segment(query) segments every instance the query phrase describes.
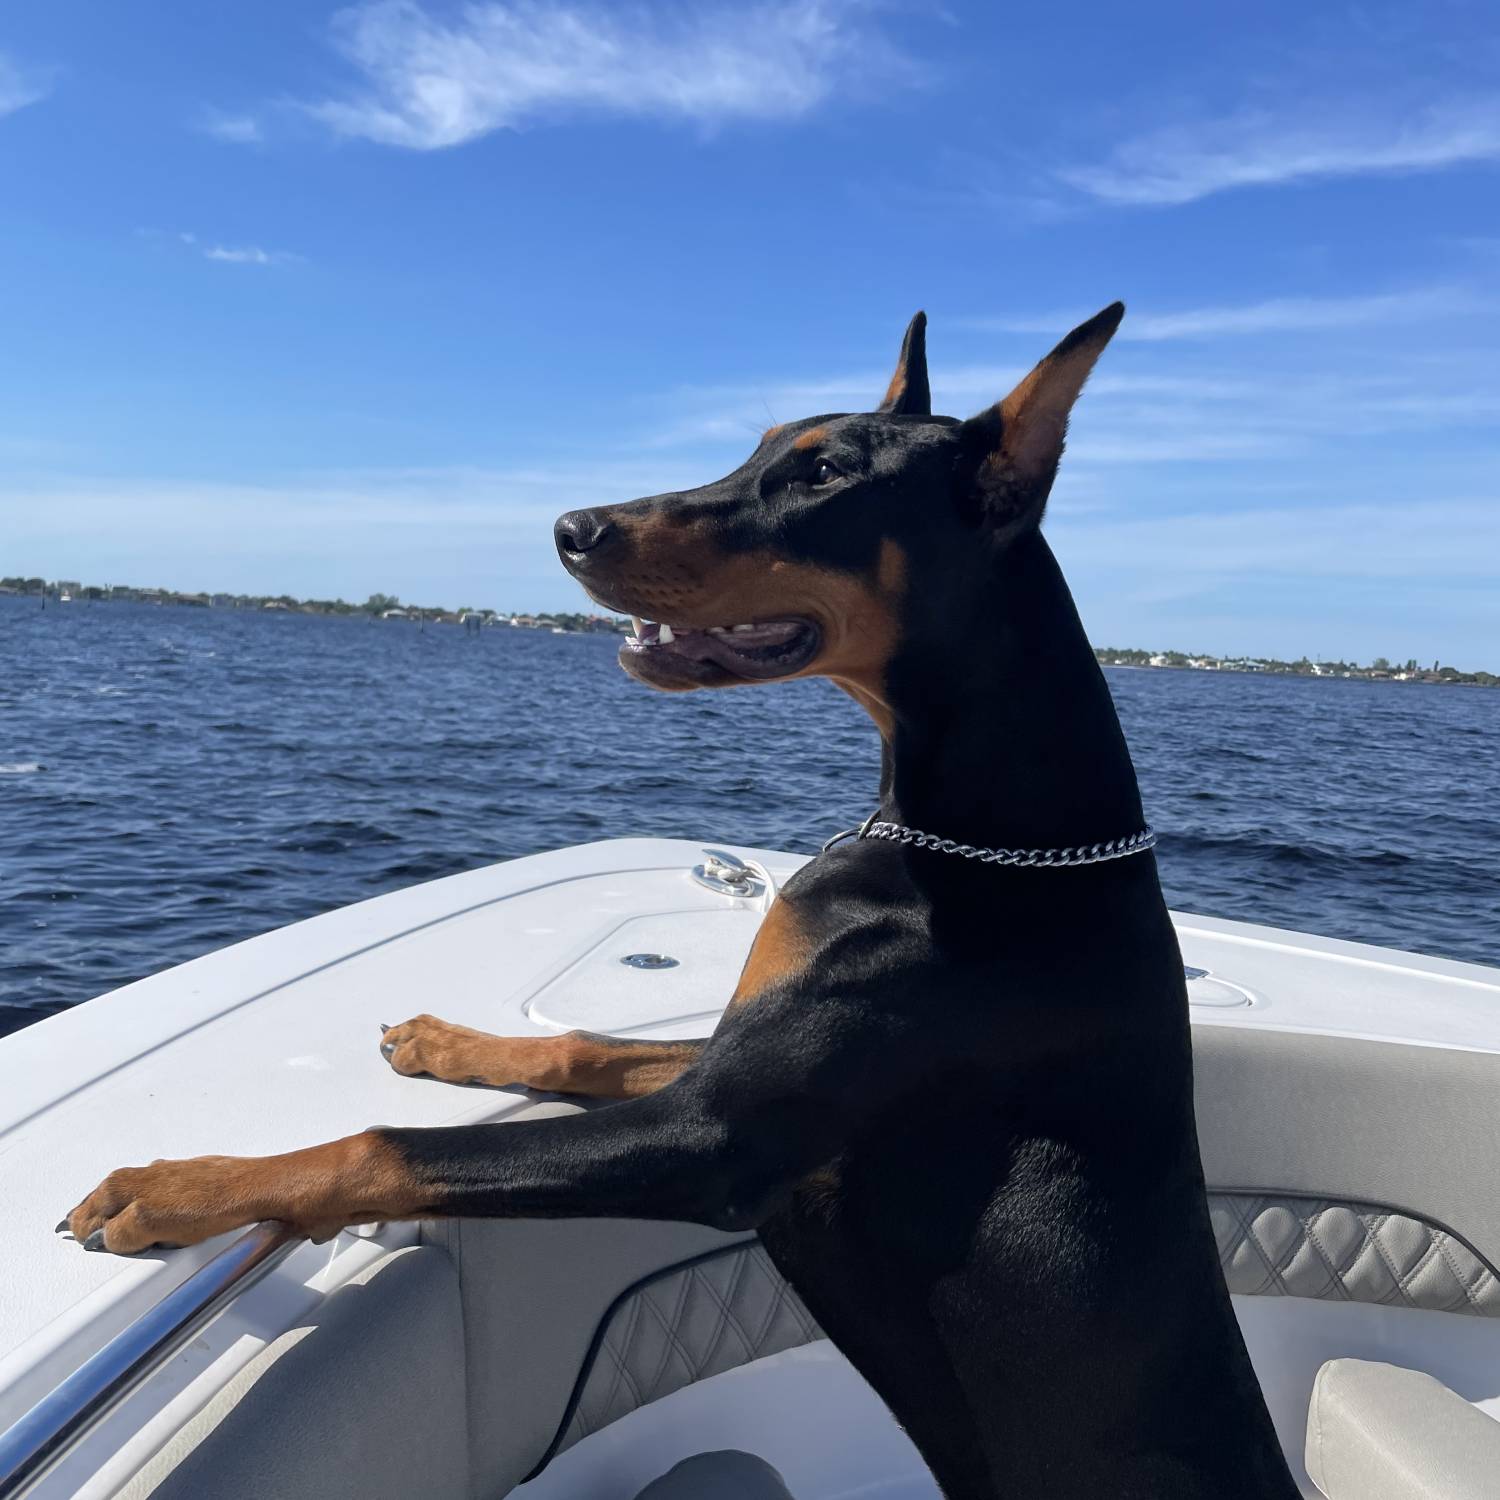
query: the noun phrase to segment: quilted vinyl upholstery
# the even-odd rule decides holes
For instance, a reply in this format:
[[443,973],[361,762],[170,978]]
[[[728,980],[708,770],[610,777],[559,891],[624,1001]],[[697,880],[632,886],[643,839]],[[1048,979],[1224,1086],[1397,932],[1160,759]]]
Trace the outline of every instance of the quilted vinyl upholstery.
[[816,1323],[760,1245],[754,1242],[717,1252],[638,1284],[611,1309],[577,1395],[576,1404],[558,1447],[558,1452],[623,1415],[699,1380],[822,1337]]
[[[703,1378],[823,1337],[813,1318],[756,1241],[745,1241],[650,1276],[621,1295],[606,1314],[558,1436],[538,1470],[555,1454],[626,1414]],[[1208,1200],[1220,1257],[1230,1291],[1243,1295],[1276,1295],[1374,1304],[1500,1317],[1500,1281],[1495,1272],[1450,1233],[1420,1219],[1366,1204],[1289,1196],[1210,1192]]]
[[1500,1316],[1500,1281],[1494,1271],[1452,1235],[1420,1219],[1368,1205],[1319,1199],[1211,1193],[1208,1205],[1229,1290],[1244,1295],[1280,1295],[1375,1304],[1483,1316]]

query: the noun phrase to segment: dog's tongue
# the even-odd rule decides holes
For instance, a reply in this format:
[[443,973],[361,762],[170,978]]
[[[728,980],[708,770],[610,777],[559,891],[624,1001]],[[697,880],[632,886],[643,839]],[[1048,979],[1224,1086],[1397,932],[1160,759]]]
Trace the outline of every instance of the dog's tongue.
[[740,675],[772,674],[806,633],[808,626],[795,620],[775,621],[706,630],[665,628],[659,624],[636,620],[636,636],[642,646],[684,659],[714,663]]
[[793,621],[777,621],[726,630],[722,632],[690,630],[676,633],[670,642],[660,641],[661,648],[695,660],[714,661],[731,668],[779,654],[782,649],[796,639],[803,627]]

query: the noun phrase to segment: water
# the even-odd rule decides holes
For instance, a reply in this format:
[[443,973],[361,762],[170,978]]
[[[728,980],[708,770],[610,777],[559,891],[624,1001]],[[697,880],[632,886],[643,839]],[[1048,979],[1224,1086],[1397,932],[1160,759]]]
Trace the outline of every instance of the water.
[[[0,597],[0,1032],[233,941],[400,886],[559,845],[640,833],[808,850],[868,812],[879,765],[874,734],[853,704],[823,682],[679,697],[651,694],[618,671],[612,638],[367,622],[279,614],[76,603],[42,612],[34,601]],[[1108,673],[1142,779],[1169,900],[1176,907],[1500,965],[1500,757],[1500,690],[1116,669]]]

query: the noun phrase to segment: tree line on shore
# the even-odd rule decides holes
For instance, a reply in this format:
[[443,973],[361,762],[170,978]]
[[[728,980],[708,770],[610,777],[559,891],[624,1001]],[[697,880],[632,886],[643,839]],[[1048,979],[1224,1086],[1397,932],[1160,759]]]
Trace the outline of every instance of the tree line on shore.
[[[624,633],[631,623],[617,616],[558,611],[534,614],[461,606],[403,604],[397,595],[375,592],[360,604],[337,599],[299,599],[286,594],[272,596],[193,593],[125,586],[97,586],[31,577],[0,577],[0,594],[94,602],[140,602],[191,607],[284,611],[308,614],[455,623],[466,619],[483,624],[592,633]],[[1487,671],[1464,672],[1436,661],[1424,668],[1414,657],[1400,664],[1381,656],[1365,666],[1354,661],[1233,657],[1105,646],[1096,648],[1096,658],[1104,665],[1425,682],[1442,684],[1500,686],[1500,676]]]
[[18,595],[59,602],[141,603],[187,607],[280,611],[317,615],[455,623],[468,618],[483,624],[515,625],[527,628],[560,629],[571,632],[624,632],[630,623],[618,617],[570,611],[555,611],[539,614],[517,613],[463,604],[454,609],[444,605],[403,603],[396,595],[376,592],[361,603],[335,599],[303,599],[288,595],[254,595],[182,591],[121,585],[88,585],[62,580],[45,580],[39,577],[0,576],[0,594]]
[[1106,646],[1095,648],[1096,657],[1102,665],[1239,672],[1320,677],[1355,678],[1486,686],[1500,686],[1500,676],[1486,671],[1464,672],[1436,661],[1426,668],[1414,658],[1395,663],[1381,655],[1367,665],[1345,660],[1313,660],[1305,656],[1292,661],[1273,658],[1224,657],[1175,651],[1154,651]]

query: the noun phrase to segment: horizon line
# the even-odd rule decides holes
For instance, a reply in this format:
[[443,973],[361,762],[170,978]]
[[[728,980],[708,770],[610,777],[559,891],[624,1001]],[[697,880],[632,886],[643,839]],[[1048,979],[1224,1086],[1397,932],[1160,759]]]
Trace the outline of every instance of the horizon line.
[[[227,590],[187,591],[160,586],[77,584],[74,580],[44,579],[40,575],[0,577],[0,597],[45,598],[47,590],[60,594],[63,583],[78,587],[83,592],[120,590],[172,596],[169,602],[207,600],[201,607],[215,608],[211,601],[217,597],[260,604],[289,602],[298,612],[327,617],[328,610],[308,608],[317,605],[341,606],[351,612],[368,612],[375,601],[380,600],[384,609],[410,610],[425,614],[452,615],[469,612],[508,620],[526,618],[555,620],[565,617],[605,620],[623,626],[632,617],[608,612],[599,613],[581,609],[506,610],[485,606],[455,607],[404,602],[397,596],[375,591],[362,603],[341,598],[301,598],[285,593],[232,593]],[[1500,678],[1486,668],[1464,669],[1436,660],[1431,668],[1416,665],[1417,658],[1409,656],[1400,664],[1383,655],[1374,656],[1369,664],[1343,658],[1304,655],[1293,659],[1245,652],[1229,653],[1099,645],[1089,640],[1096,659],[1108,655],[1183,657],[1183,667],[1194,661],[1214,662],[1221,665],[1232,662],[1256,662],[1268,665],[1293,666],[1306,661],[1312,667],[1344,668],[1362,672],[1385,670],[1431,674],[1446,670],[1471,678]],[[41,594],[13,587],[41,582]],[[103,598],[85,601],[107,603],[140,602]],[[1158,665],[1148,663],[1115,663],[1101,661],[1101,665]],[[1177,664],[1162,662],[1163,669]],[[1385,669],[1375,665],[1385,661]]]

